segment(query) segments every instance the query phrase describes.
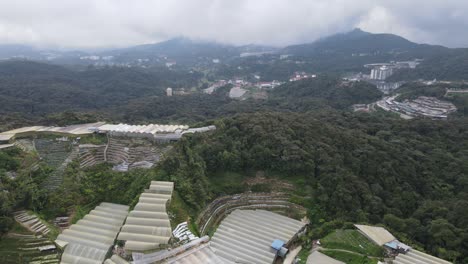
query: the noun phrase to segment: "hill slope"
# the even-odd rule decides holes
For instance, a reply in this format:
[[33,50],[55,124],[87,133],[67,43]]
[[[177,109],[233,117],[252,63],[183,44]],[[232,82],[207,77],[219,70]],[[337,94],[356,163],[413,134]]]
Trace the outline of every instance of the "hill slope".
[[389,53],[397,55],[398,54],[410,52],[416,56],[448,49],[441,46],[436,46],[414,43],[402,37],[391,34],[374,34],[363,31],[359,29],[356,29],[350,32],[338,34],[307,44],[295,45],[284,48],[284,52],[300,56],[310,56],[322,54],[327,54],[331,55],[336,54],[382,54]]
[[[190,169],[182,166],[178,159],[196,161],[195,167],[202,169],[210,182],[216,182],[219,172],[234,172],[245,175],[250,171],[254,176],[258,171],[272,177],[280,175],[281,179],[295,183],[295,193],[301,197],[296,200],[309,205],[310,218],[314,228],[323,224],[332,226],[338,220],[356,222],[384,223],[394,232],[440,257],[453,260],[458,257],[459,263],[468,260],[468,252],[465,246],[468,241],[468,195],[468,168],[466,164],[468,154],[465,150],[468,143],[467,126],[462,122],[439,122],[427,120],[415,120],[411,122],[389,118],[364,115],[327,112],[317,113],[263,113],[245,114],[217,121],[218,128],[214,134],[195,135],[177,147],[179,158],[171,158],[165,162],[164,170],[174,172],[170,175],[177,178],[190,174]],[[187,201],[196,201],[199,193],[185,193]],[[196,178],[200,185],[194,189],[207,190],[207,183],[200,183],[202,179]],[[306,203],[308,197],[312,203]]]
[[24,61],[8,61],[0,63],[0,113],[22,112],[32,115],[37,115],[68,110],[93,110],[123,104],[132,99],[153,96],[163,95],[167,86],[177,86],[191,84],[197,81],[198,75],[191,73],[183,73],[171,71],[165,68],[149,71],[131,68],[106,68],[98,69],[90,68],[84,71],[72,71],[60,66]]

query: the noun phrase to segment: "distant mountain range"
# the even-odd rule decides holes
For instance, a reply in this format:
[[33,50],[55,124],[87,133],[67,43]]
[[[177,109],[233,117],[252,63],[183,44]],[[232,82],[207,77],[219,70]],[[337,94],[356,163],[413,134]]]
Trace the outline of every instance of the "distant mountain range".
[[283,49],[283,52],[295,54],[295,55],[310,56],[324,54],[351,54],[360,55],[386,53],[400,54],[410,52],[422,55],[429,52],[434,52],[448,50],[448,48],[442,46],[422,44],[418,44],[410,41],[400,36],[389,34],[374,34],[357,29],[346,33],[337,34],[316,41],[312,43],[295,45],[289,46]]
[[283,55],[288,55],[295,61],[307,62],[310,67],[317,71],[351,71],[358,70],[363,64],[377,62],[384,62],[392,60],[409,60],[417,58],[424,59],[433,64],[436,60],[443,62],[450,57],[449,61],[457,61],[456,67],[462,71],[468,67],[468,63],[463,60],[455,60],[459,55],[466,59],[467,49],[452,49],[437,45],[417,44],[397,35],[389,34],[375,34],[356,29],[350,32],[337,34],[309,43],[289,46],[281,48],[254,45],[236,46],[204,41],[196,41],[185,38],[176,38],[154,44],[141,45],[118,49],[95,52],[79,51],[66,51],[38,49],[24,45],[0,45],[0,59],[22,59],[46,61],[58,64],[96,65],[139,66],[144,67],[157,65],[166,66],[180,65],[191,66],[208,66],[218,63],[228,64],[232,61],[237,61],[236,67],[240,65],[238,60],[247,57],[266,55],[268,60],[273,61]]
[[213,42],[195,41],[185,38],[176,38],[154,44],[147,44],[118,49],[108,50],[99,52],[79,51],[65,51],[35,48],[31,46],[10,44],[4,45],[0,45],[0,60],[11,59],[25,59],[47,61],[59,63],[80,63],[91,64],[98,63],[109,64],[111,61],[118,64],[122,64],[134,62],[163,63],[169,62],[186,63],[190,63],[199,60],[224,60],[229,58],[274,52],[279,49],[271,47],[255,45],[236,46],[217,43]]
[[230,57],[240,56],[241,54],[250,55],[275,52],[280,53],[289,53],[297,55],[310,55],[327,52],[350,53],[401,52],[418,49],[447,49],[445,47],[421,44],[417,44],[397,35],[387,34],[373,34],[357,29],[346,33],[341,33],[324,38],[311,43],[293,45],[282,48],[255,45],[235,46],[213,42],[199,41],[195,41],[185,38],[180,37],[154,44],[148,44],[119,49],[110,50],[99,52],[75,51],[62,51],[50,49],[42,49],[24,45],[18,45],[10,44],[0,45],[0,59],[17,58],[25,58],[51,60],[62,60],[67,57],[105,56],[111,56],[118,57],[123,60],[138,58],[142,59],[151,57],[168,57],[176,59],[183,59],[189,57],[225,58]]

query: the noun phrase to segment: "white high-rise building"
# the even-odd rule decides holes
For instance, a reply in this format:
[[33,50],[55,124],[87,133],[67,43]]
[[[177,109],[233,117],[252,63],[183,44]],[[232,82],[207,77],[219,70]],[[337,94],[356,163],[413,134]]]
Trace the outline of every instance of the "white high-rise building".
[[384,66],[374,68],[371,70],[370,79],[377,80],[384,80],[393,74],[393,69],[384,65]]
[[166,95],[168,96],[172,96],[173,94],[172,87],[171,89],[170,87],[166,89]]

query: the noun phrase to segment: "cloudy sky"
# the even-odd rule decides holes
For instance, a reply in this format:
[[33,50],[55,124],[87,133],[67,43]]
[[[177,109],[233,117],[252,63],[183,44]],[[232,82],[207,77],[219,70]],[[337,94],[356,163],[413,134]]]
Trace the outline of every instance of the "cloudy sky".
[[446,45],[450,47],[468,47],[468,0],[463,0],[0,0],[0,44],[17,43],[68,48],[91,48],[120,47],[138,44],[159,42],[173,37],[184,36],[195,39],[215,41],[232,44],[265,44],[278,46],[296,43],[308,42],[334,33],[348,31],[356,27],[372,32],[382,32],[398,34],[416,42]]

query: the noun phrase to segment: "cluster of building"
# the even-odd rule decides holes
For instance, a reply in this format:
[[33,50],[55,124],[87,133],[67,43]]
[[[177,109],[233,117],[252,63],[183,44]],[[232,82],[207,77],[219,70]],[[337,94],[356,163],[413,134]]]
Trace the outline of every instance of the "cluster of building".
[[[260,90],[273,89],[283,84],[284,83],[276,80],[265,82],[250,82],[240,78],[230,80],[220,80],[214,83],[209,87],[202,91],[207,94],[211,94],[219,88],[229,84],[234,86],[233,87],[228,95],[232,98],[241,98],[248,91],[244,88],[255,88]],[[298,81],[303,79],[316,78],[316,74],[310,74],[303,72],[295,72],[289,79],[290,82]],[[260,79],[260,76],[254,75],[255,79]]]
[[[231,85],[233,86],[229,92],[229,97],[233,99],[239,99],[244,98],[244,95],[250,90],[246,89],[249,88],[253,89],[256,91],[260,91],[269,89],[273,89],[282,84],[282,83],[276,80],[271,81],[267,82],[250,82],[245,80],[241,78],[229,80],[220,80],[214,83],[209,87],[202,91],[207,94],[211,94],[219,88],[227,85]],[[255,74],[254,78],[259,79],[260,77]]]
[[343,83],[365,81],[374,85],[382,92],[385,94],[389,94],[392,91],[397,89],[402,86],[405,82],[389,82],[384,80],[374,79],[370,79],[369,76],[361,73],[357,73],[359,74],[352,74],[347,76],[343,78]]
[[187,92],[185,88],[174,89],[170,87],[169,86],[166,90],[166,96],[170,96],[169,97],[174,95],[177,96],[182,96],[189,95],[192,93],[188,91]]
[[211,94],[219,88],[228,85],[228,84],[233,85],[233,88],[238,88],[244,89],[242,88],[252,87],[260,89],[272,89],[282,84],[282,83],[276,80],[271,81],[267,82],[250,82],[240,78],[236,78],[238,79],[226,80],[221,80],[217,81],[214,83],[209,87],[205,89],[204,88],[204,93],[209,94]]
[[397,89],[402,86],[405,82],[391,82],[385,81],[394,74],[395,70],[400,69],[414,69],[422,61],[418,59],[412,61],[392,61],[388,63],[379,63],[367,64],[363,66],[366,68],[370,68],[370,74],[356,73],[358,74],[352,74],[342,79],[346,81],[365,81],[370,83],[374,85],[381,91],[385,94],[388,94],[392,91]]
[[370,75],[367,77],[372,80],[382,80],[382,81],[386,79],[392,75],[396,69],[413,69],[417,67],[420,63],[422,61],[418,59],[411,61],[392,61],[388,63],[379,63],[367,64],[363,66],[367,68],[371,68],[371,69]]
[[93,55],[89,55],[87,56],[82,56],[78,59],[82,60],[99,61],[99,60],[110,61],[114,59],[114,56],[101,56]]
[[382,65],[384,66],[379,66],[372,68],[369,78],[372,80],[384,80],[391,76],[393,73],[393,68],[386,65]]
[[282,83],[276,80],[274,80],[270,82],[258,82],[254,84],[254,86],[260,89],[272,89],[282,84]]
[[411,118],[420,116],[421,117],[426,117],[436,119],[443,119],[447,118],[448,114],[455,112],[457,110],[456,106],[449,102],[440,100],[434,97],[421,96],[416,99],[412,100],[404,100],[403,102],[399,102],[395,100],[399,95],[395,95],[390,97],[386,97],[376,103],[377,106],[384,110],[393,112],[398,113],[404,118],[410,119]]
[[316,75],[314,74],[308,74],[304,72],[296,72],[290,77],[289,81],[292,82],[301,80],[311,78],[316,78]]

